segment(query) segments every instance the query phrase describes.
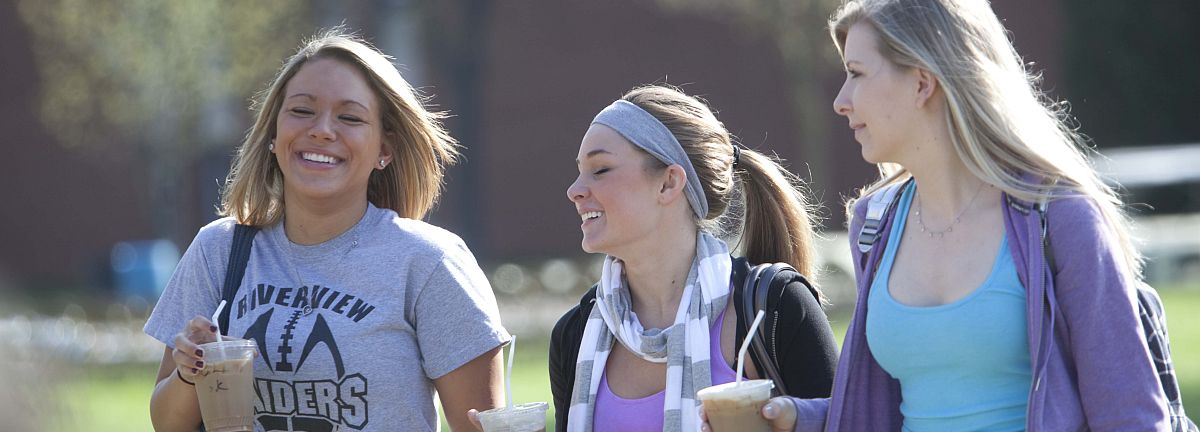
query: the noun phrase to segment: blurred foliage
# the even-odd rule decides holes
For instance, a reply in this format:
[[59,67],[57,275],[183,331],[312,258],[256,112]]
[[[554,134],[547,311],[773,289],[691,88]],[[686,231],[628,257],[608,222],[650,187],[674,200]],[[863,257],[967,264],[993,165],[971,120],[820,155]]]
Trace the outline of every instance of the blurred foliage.
[[797,137],[803,137],[798,144],[802,160],[807,162],[808,174],[814,188],[826,188],[831,184],[832,155],[828,144],[830,140],[829,103],[833,96],[826,94],[825,72],[840,69],[840,60],[828,33],[828,20],[841,2],[840,0],[658,0],[666,9],[702,14],[734,22],[749,34],[762,36],[774,43],[790,77],[788,90],[797,116]]
[[18,11],[32,35],[32,45],[40,77],[39,118],[60,145],[112,159],[141,158],[140,164],[147,167],[147,189],[154,235],[180,241],[191,236],[181,221],[187,202],[181,200],[180,191],[191,185],[186,174],[201,155],[215,148],[231,148],[248,125],[250,116],[245,114],[246,98],[266,83],[282,63],[282,59],[300,42],[285,29],[310,28],[308,2],[290,1],[216,1],[194,0],[168,1],[142,0],[19,0]]
[[146,146],[162,146],[187,155],[208,141],[196,138],[237,131],[210,131],[205,123],[226,103],[245,106],[241,101],[266,82],[298,40],[278,37],[278,29],[302,25],[307,14],[307,3],[278,1],[226,2],[193,0],[164,2],[149,0],[113,1],[66,0],[19,0],[18,11],[30,30],[41,79],[40,115],[46,126],[64,146],[73,147],[120,142],[112,137],[124,138]]
[[1083,130],[1101,147],[1149,145],[1200,141],[1200,116],[1195,112],[1200,103],[1200,30],[1195,21],[1200,15],[1200,0],[1168,0],[1145,2],[1131,2],[1124,0],[1065,0],[1063,9],[1066,28],[1064,54],[1067,71],[1064,88]]

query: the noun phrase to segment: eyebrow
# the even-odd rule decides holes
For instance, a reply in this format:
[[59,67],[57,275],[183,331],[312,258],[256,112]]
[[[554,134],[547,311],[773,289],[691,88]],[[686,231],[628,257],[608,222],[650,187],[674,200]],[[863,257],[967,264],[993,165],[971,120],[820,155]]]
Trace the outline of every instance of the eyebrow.
[[844,63],[847,67],[853,64],[861,65],[862,64],[860,61],[856,60],[849,60]]
[[[597,149],[588,152],[583,159],[588,159],[594,156],[601,154],[607,154],[612,155],[613,153],[608,151],[604,149]],[[581,163],[582,160],[576,159],[576,163],[577,165]]]
[[[303,97],[310,100],[314,101],[318,98],[310,94],[306,93],[297,93],[284,99],[290,99],[298,97]],[[361,107],[365,110],[370,110],[367,106],[357,101],[348,99],[341,102],[340,105],[346,105],[350,104],[357,105]]]

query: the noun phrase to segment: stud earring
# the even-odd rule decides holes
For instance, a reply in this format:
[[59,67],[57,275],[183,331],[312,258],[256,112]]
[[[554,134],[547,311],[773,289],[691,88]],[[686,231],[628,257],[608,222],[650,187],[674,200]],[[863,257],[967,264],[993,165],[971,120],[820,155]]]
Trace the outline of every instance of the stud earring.
[[386,167],[386,163],[385,159],[380,159],[379,164],[380,169],[384,169]]
[[275,147],[274,140],[271,140],[268,145],[268,148],[270,152],[273,152]]

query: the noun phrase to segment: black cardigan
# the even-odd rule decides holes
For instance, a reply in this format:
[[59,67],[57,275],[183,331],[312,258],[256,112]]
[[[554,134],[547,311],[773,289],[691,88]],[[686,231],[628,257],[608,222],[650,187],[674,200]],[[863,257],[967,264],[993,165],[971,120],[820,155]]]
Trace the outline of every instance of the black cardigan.
[[[779,272],[771,285],[785,284],[783,294],[778,304],[777,341],[780,374],[791,396],[806,398],[830,397],[838,352],[829,322],[821,306],[809,289],[803,277],[793,272]],[[554,405],[556,430],[566,430],[568,412],[575,379],[576,363],[582,336],[595,296],[595,285],[581,299],[580,303],[563,315],[553,329],[549,350],[549,373]],[[749,266],[745,259],[734,259],[734,270],[730,280],[739,288]],[[741,323],[740,308],[733,308],[738,315],[737,346],[744,340],[747,330]],[[768,319],[762,325],[771,325]]]

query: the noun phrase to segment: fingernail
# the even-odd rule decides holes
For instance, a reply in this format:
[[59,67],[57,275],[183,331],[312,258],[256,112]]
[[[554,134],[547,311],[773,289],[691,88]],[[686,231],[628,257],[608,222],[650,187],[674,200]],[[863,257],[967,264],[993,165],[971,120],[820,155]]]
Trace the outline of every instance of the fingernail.
[[202,361],[198,361],[194,364],[199,368],[203,368],[204,364],[204,362]]
[[197,349],[195,352],[197,357],[203,357],[203,352],[201,349]]
[[214,326],[210,326],[210,331],[216,333],[218,329],[215,325]]
[[777,407],[773,404],[767,404],[763,410],[764,417],[771,419],[775,418],[777,414]]

